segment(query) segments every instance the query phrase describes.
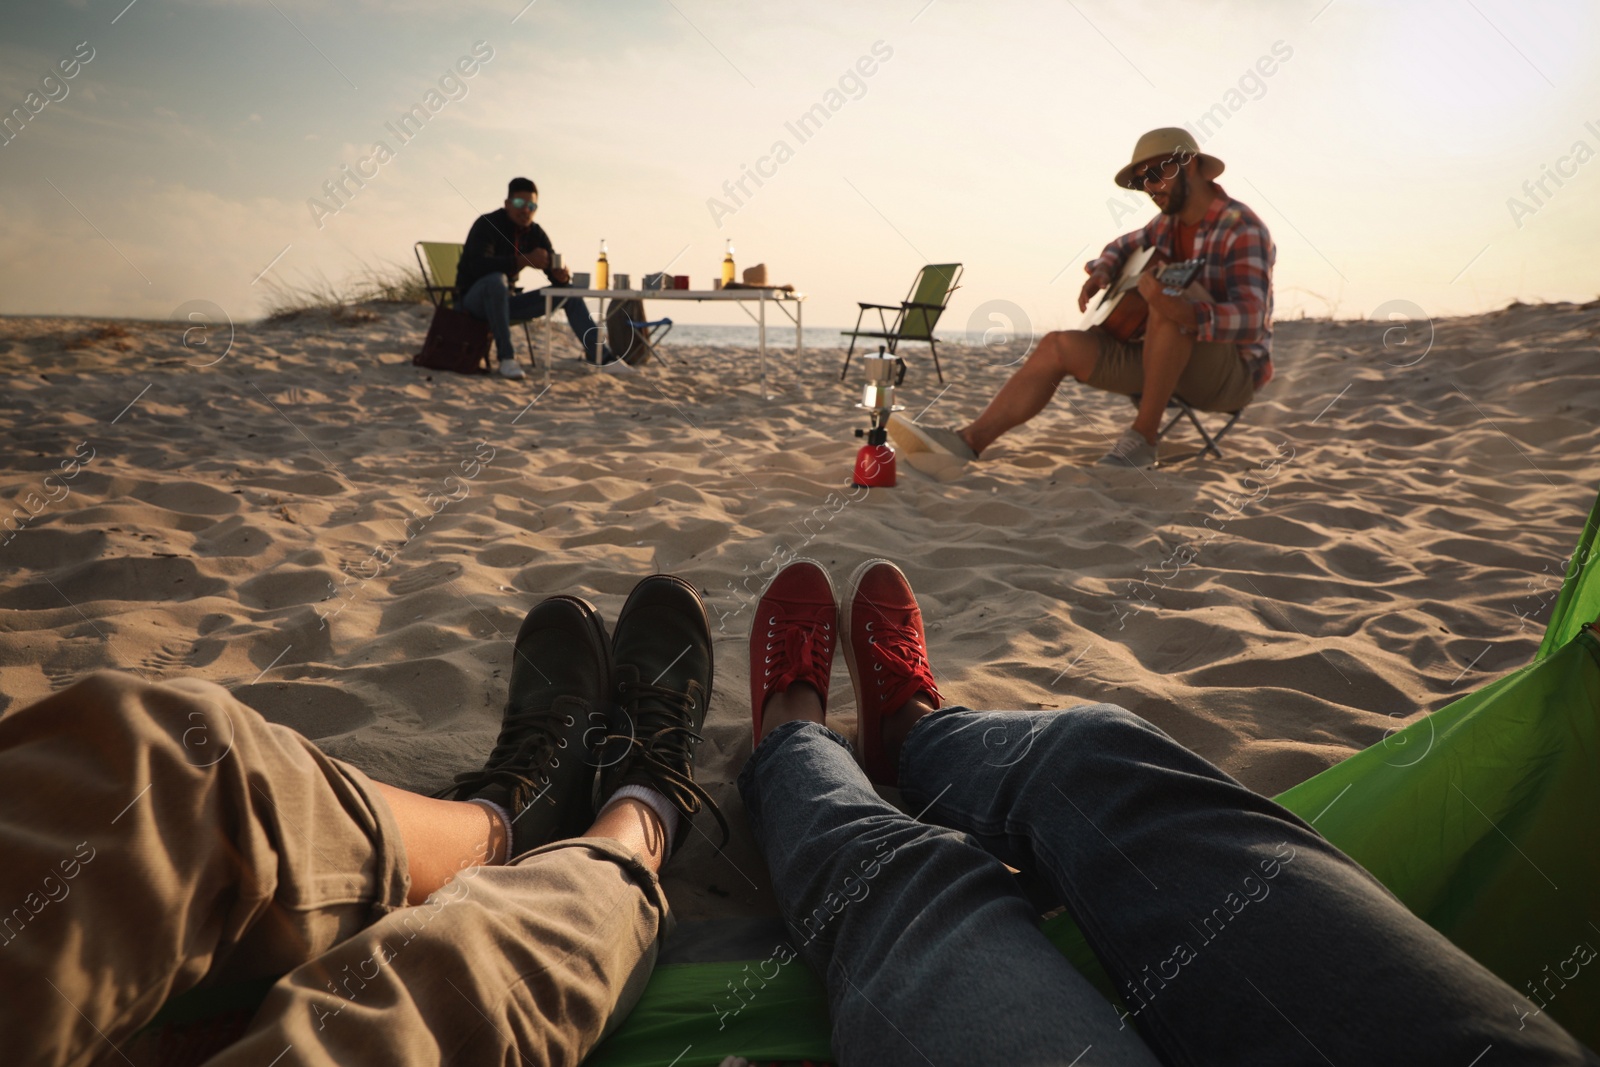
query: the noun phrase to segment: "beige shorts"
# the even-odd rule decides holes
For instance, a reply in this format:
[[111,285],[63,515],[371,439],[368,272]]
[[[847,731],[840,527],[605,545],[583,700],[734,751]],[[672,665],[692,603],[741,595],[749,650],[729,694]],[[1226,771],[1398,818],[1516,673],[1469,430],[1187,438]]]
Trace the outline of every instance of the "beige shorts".
[[[1174,392],[1198,410],[1233,413],[1249,405],[1254,394],[1252,377],[1235,344],[1220,342],[1197,342]],[[1090,329],[1099,340],[1099,358],[1086,384],[1095,388],[1130,396],[1143,393],[1142,344],[1119,341],[1101,329]]]

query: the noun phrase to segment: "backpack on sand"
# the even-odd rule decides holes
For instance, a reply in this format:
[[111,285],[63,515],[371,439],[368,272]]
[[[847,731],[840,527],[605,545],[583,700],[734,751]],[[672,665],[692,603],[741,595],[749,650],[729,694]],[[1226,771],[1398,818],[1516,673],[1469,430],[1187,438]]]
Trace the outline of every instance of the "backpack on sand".
[[642,365],[650,359],[654,351],[648,331],[643,302],[637,299],[626,299],[613,302],[607,312],[606,319],[608,345],[614,356],[633,366]]
[[423,348],[412,360],[415,366],[467,374],[483,374],[489,371],[490,330],[487,322],[469,314],[442,305],[436,309]]

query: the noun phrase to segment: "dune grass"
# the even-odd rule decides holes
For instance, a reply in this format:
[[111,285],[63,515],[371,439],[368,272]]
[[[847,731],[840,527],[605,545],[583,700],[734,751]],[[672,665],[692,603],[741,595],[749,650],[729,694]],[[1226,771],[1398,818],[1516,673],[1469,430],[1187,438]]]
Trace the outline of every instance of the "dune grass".
[[397,263],[364,264],[356,272],[337,283],[320,274],[303,277],[293,282],[268,278],[266,309],[263,318],[269,322],[282,322],[314,313],[326,313],[337,321],[351,323],[372,321],[377,315],[367,304],[412,304],[428,302],[429,298],[418,270],[413,266]]

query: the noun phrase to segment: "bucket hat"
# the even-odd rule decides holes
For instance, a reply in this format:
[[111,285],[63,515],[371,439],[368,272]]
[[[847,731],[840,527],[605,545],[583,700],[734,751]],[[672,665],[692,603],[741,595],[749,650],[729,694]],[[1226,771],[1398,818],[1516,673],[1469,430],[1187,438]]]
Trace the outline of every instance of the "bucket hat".
[[1139,138],[1134,148],[1130,162],[1117,172],[1114,180],[1118,186],[1135,189],[1141,188],[1133,183],[1132,174],[1140,165],[1153,160],[1176,155],[1186,158],[1199,158],[1201,176],[1210,181],[1225,171],[1225,164],[1219,159],[1201,152],[1192,134],[1182,127],[1167,127],[1149,131]]

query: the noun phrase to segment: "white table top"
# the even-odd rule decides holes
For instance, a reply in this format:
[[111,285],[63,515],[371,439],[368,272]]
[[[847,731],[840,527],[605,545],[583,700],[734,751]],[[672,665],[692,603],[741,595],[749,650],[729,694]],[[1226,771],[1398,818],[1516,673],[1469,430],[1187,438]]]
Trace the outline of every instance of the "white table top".
[[764,289],[756,288],[713,290],[690,290],[668,289],[654,290],[632,289],[613,289],[601,290],[551,286],[529,292],[546,292],[558,297],[625,299],[631,298],[655,300],[693,300],[698,301],[767,299],[772,300],[803,301],[806,294],[778,289]]

